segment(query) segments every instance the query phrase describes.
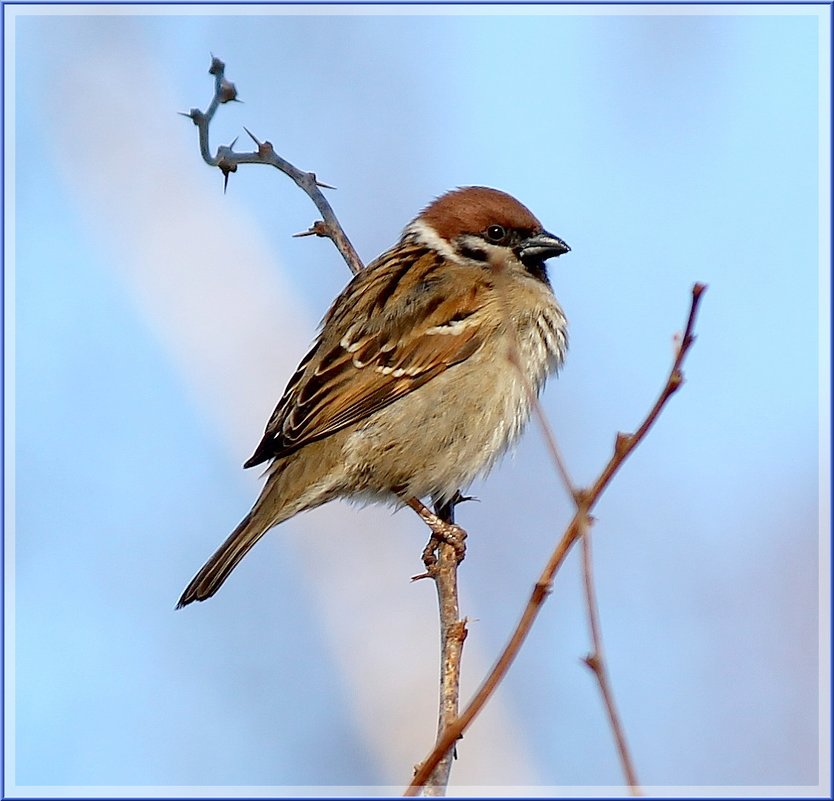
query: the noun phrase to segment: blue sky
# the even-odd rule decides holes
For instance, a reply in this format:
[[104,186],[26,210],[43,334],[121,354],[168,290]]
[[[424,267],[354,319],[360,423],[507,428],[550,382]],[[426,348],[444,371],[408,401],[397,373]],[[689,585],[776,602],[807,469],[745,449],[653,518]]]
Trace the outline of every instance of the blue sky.
[[[820,416],[820,363],[828,365],[828,237],[821,120],[827,126],[828,7],[578,7],[377,9],[261,7],[248,15],[221,7],[130,7],[94,15],[55,8],[6,6],[7,151],[6,264],[6,487],[7,793],[76,788],[194,787],[393,786],[404,784],[433,738],[436,617],[432,587],[410,584],[426,534],[411,513],[336,504],[287,522],[264,539],[212,601],[175,613],[173,606],[184,584],[250,507],[258,478],[240,469],[322,315],[349,275],[329,242],[290,237],[316,219],[312,205],[286,178],[266,168],[242,168],[228,186],[199,159],[194,127],[175,113],[208,104],[210,52],[223,58],[244,102],[222,108],[212,130],[213,144],[228,142],[247,127],[292,161],[338,187],[329,197],[366,262],[390,244],[422,206],[450,187],[476,183],[511,191],[573,249],[550,268],[554,288],[570,319],[571,347],[564,371],[542,398],[575,482],[590,483],[608,458],[616,431],[636,426],[662,386],[695,280],[709,285],[683,387],[601,502],[594,534],[598,591],[610,673],[642,783],[655,786],[817,786],[820,765],[819,598],[829,582],[819,523],[828,519],[828,415]],[[462,742],[452,781],[493,787],[617,785],[622,781],[595,687],[579,661],[589,648],[575,555],[494,703]],[[464,613],[472,619],[464,666],[465,692],[474,688],[507,636],[571,509],[533,424],[515,454],[472,490],[481,500],[458,510],[471,539],[461,574]]]

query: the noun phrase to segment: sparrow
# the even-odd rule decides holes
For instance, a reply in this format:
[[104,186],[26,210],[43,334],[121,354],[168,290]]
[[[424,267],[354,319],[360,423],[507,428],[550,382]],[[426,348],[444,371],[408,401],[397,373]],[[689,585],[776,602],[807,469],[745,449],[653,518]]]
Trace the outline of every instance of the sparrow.
[[212,597],[243,557],[268,530],[295,515],[337,498],[404,504],[408,498],[431,498],[435,504],[447,503],[479,475],[485,474],[517,439],[529,418],[533,393],[540,392],[547,377],[561,367],[567,350],[567,320],[553,293],[544,262],[571,250],[563,240],[547,231],[529,209],[508,194],[492,188],[471,186],[449,191],[427,206],[404,230],[399,241],[351,279],[324,317],[318,336],[287,385],[246,468],[267,463],[265,484],[252,509],[194,577],[180,597],[177,608]]

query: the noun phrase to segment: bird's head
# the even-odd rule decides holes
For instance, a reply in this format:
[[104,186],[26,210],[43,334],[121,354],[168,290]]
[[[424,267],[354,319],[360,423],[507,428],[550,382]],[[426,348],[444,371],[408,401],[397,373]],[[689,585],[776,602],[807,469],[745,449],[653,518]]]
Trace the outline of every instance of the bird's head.
[[435,200],[422,211],[406,230],[415,234],[427,244],[454,260],[480,264],[503,265],[510,263],[519,263],[535,277],[546,280],[545,261],[570,251],[569,246],[561,239],[545,230],[540,222],[524,205],[507,193],[487,187],[469,186],[450,191]]

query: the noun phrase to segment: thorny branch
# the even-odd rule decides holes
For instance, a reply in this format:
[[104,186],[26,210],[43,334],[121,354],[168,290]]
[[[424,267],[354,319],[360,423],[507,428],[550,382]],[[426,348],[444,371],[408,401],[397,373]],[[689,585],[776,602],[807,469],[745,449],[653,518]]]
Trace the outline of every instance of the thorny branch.
[[[460,495],[433,513],[415,497],[405,502],[416,511],[433,532],[423,555],[427,573],[414,578],[432,577],[435,581],[439,607],[441,647],[440,704],[438,723],[438,740],[457,717],[459,702],[459,684],[462,648],[466,635],[466,621],[459,618],[457,567],[463,556],[466,533],[453,519],[454,505],[462,499]],[[258,148],[253,152],[234,151],[235,140],[228,146],[219,146],[215,155],[210,154],[209,127],[219,105],[238,100],[236,86],[225,78],[225,63],[214,56],[208,72],[215,77],[214,95],[206,111],[194,108],[186,114],[198,129],[201,156],[208,165],[221,169],[226,189],[230,174],[236,172],[239,164],[260,164],[274,167],[292,179],[312,200],[322,217],[307,230],[295,236],[319,236],[331,239],[354,276],[365,267],[320,188],[333,188],[319,181],[314,173],[301,170],[277,154],[269,141],[260,142],[252,133],[244,129]],[[430,772],[430,794],[442,795],[448,782],[453,750],[448,748],[446,758],[438,759]]]
[[408,796],[416,795],[419,789],[428,779],[438,762],[443,758],[481,710],[505,675],[527,636],[552,586],[555,575],[570,549],[582,535],[591,511],[616,473],[630,454],[645,437],[669,399],[680,387],[683,382],[682,365],[695,339],[694,326],[699,305],[706,285],[697,283],[693,286],[691,303],[684,335],[666,382],[658,398],[639,428],[632,434],[618,433],[612,456],[590,489],[576,492],[577,511],[556,547],[534,587],[527,605],[508,643],[473,698],[422,763],[404,794]]
[[211,155],[209,143],[209,127],[219,105],[238,100],[236,86],[225,78],[225,63],[213,56],[209,72],[215,78],[215,92],[208,109],[204,112],[195,108],[185,115],[191,119],[198,128],[200,151],[203,159],[208,165],[219,168],[224,176],[224,188],[228,184],[229,174],[236,172],[239,164],[262,164],[274,167],[289,177],[308,195],[322,215],[322,220],[315,222],[308,230],[295,236],[307,236],[314,235],[331,239],[354,275],[360,272],[364,266],[338,220],[331,206],[323,194],[320,188],[334,188],[318,181],[315,173],[302,171],[277,154],[269,141],[261,142],[248,130],[244,129],[256,145],[258,150],[249,152],[238,152],[233,149],[236,140],[229,146],[219,146],[215,155]]

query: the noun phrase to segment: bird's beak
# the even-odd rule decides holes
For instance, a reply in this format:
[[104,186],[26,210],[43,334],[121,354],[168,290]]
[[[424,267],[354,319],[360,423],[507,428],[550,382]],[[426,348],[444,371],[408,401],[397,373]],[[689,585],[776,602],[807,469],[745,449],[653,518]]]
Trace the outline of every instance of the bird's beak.
[[570,251],[570,247],[560,238],[546,231],[542,231],[522,241],[518,248],[519,257],[523,260],[534,259],[543,261],[550,258],[559,256]]

